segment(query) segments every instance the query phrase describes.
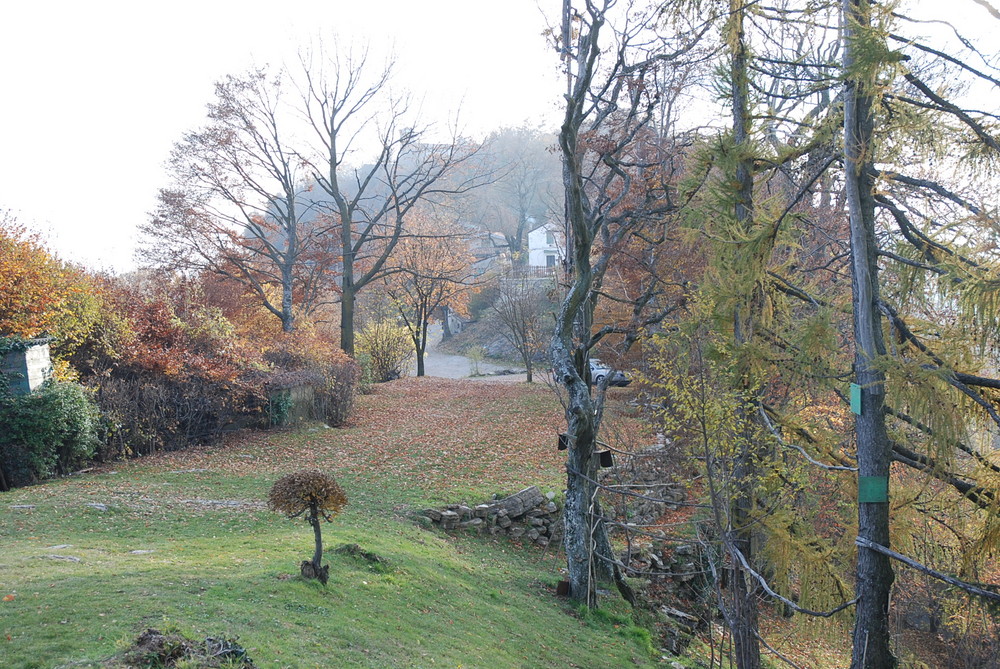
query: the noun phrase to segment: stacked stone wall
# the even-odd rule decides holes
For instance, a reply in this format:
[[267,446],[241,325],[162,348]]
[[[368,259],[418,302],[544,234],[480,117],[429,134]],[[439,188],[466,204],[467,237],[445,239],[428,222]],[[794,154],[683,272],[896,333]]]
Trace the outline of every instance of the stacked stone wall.
[[508,497],[476,505],[452,504],[440,509],[426,509],[422,513],[431,523],[447,531],[461,530],[474,531],[495,536],[505,536],[544,547],[553,541],[560,542],[563,535],[562,511],[554,501],[555,493],[543,494],[535,485]]

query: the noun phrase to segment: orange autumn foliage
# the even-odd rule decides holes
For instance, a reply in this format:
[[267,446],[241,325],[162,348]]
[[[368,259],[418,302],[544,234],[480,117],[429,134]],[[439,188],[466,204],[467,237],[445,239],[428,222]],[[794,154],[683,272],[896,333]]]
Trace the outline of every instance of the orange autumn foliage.
[[73,281],[73,273],[46,250],[37,234],[31,233],[10,215],[0,215],[0,336],[16,336],[29,338],[53,332],[72,294],[80,289]]

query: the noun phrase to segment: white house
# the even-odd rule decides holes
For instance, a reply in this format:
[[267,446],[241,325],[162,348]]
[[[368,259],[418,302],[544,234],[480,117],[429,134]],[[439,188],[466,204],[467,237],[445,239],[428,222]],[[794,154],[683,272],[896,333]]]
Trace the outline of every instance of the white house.
[[546,222],[528,234],[528,266],[534,268],[554,268],[562,266],[565,255],[565,233],[561,225],[551,222]]

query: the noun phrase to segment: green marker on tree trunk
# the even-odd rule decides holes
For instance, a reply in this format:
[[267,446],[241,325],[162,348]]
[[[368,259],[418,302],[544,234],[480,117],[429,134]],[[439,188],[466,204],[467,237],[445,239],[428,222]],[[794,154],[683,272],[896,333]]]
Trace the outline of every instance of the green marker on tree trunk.
[[888,502],[888,477],[876,476],[861,476],[858,480],[858,492],[859,502],[864,503],[881,503]]

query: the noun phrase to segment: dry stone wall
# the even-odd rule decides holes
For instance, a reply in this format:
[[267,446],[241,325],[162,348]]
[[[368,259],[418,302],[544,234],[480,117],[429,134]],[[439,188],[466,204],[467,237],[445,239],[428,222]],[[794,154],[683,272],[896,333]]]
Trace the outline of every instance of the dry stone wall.
[[561,541],[563,533],[562,512],[554,501],[555,493],[543,494],[538,487],[532,486],[510,496],[477,505],[453,504],[440,509],[426,509],[422,513],[431,523],[447,531],[468,530],[496,536],[505,536],[545,547],[554,541]]
[[603,507],[611,522],[609,526],[612,533],[630,531],[662,538],[666,537],[659,525],[664,514],[677,509],[687,501],[687,491],[683,483],[676,482],[672,470],[676,465],[664,440],[633,454],[616,459],[615,466],[601,470],[599,477],[601,483],[613,490],[627,490],[629,494],[605,493]]

